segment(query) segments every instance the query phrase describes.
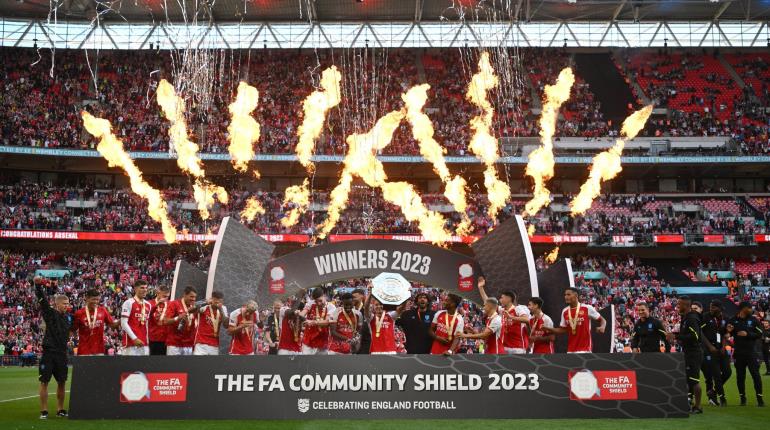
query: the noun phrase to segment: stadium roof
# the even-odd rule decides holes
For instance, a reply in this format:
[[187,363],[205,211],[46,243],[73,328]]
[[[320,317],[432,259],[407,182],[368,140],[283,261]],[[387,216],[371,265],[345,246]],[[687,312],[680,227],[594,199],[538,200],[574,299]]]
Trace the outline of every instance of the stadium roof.
[[[487,20],[494,14],[503,19],[514,17],[521,21],[635,21],[685,21],[742,20],[760,21],[770,19],[770,0],[577,0],[573,3],[566,0],[309,0],[0,0],[0,17],[34,19],[54,18],[49,5],[55,5],[55,19],[62,20],[91,20],[99,13],[100,20],[138,22],[185,21],[180,4],[186,4],[188,15],[195,10],[195,4],[216,22],[246,21],[269,22],[312,20],[318,22],[353,21],[438,21],[444,19],[457,20],[463,12],[466,20]],[[471,7],[479,4],[488,5],[483,8]]]

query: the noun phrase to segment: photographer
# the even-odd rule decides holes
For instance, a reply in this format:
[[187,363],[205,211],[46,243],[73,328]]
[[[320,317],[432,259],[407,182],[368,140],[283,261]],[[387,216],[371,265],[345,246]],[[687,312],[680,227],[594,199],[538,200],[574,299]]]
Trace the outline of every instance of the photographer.
[[43,354],[40,362],[39,371],[40,388],[39,393],[41,409],[40,419],[48,419],[48,384],[53,376],[57,383],[57,416],[66,417],[68,412],[64,409],[65,389],[68,372],[67,364],[68,360],[67,353],[71,327],[71,318],[68,311],[70,305],[67,296],[59,294],[54,295],[54,307],[51,306],[43,284],[43,279],[39,277],[34,277],[34,285],[35,293],[42,317],[45,323],[45,331],[43,341]]

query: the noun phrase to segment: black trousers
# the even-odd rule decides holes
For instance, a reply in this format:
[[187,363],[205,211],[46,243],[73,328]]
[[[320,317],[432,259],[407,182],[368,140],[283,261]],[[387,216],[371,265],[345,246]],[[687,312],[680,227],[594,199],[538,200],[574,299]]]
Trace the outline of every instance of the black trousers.
[[149,347],[150,355],[167,355],[167,348],[165,342],[160,342],[154,341],[156,342],[151,342],[149,343]]
[[745,396],[746,392],[745,387],[746,371],[747,367],[752,378],[756,395],[762,394],[762,381],[759,372],[759,357],[753,351],[749,353],[741,353],[736,351],[734,358],[736,373],[736,377],[738,390],[741,396]]
[[702,366],[707,392],[713,392],[720,396],[724,396],[724,385],[731,376],[732,372],[729,356],[722,352],[713,353],[705,352],[704,359]]
[[766,372],[770,374],[770,349],[763,349],[762,354],[763,352],[763,358],[766,368]]

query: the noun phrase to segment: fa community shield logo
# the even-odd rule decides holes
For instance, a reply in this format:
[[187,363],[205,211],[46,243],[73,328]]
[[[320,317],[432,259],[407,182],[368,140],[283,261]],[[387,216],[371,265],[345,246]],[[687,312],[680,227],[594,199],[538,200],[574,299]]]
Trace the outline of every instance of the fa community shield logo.
[[299,412],[304,413],[308,411],[310,407],[310,403],[309,399],[298,399],[297,401],[297,405]]

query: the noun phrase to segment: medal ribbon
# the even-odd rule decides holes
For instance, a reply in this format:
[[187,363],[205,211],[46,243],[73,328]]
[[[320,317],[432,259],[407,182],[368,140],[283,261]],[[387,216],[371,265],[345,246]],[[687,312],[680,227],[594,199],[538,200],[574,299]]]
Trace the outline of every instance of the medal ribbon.
[[568,308],[568,316],[569,324],[571,328],[573,336],[575,334],[576,334],[577,327],[581,306],[580,302],[578,302],[576,309],[576,311],[574,317],[573,316],[571,312],[572,307]]
[[453,337],[454,327],[456,323],[458,313],[456,309],[454,315],[453,313],[451,324],[450,324],[448,311],[445,311],[445,325],[447,329],[448,341],[452,341]]
[[376,324],[376,337],[379,338],[380,336],[381,329],[384,319],[386,312],[383,310],[379,318],[377,318],[375,322]]
[[95,326],[98,314],[98,305],[94,312],[93,317],[93,319],[91,319],[89,309],[87,305],[85,308],[85,314],[87,322],[88,327],[92,330],[96,327]]
[[212,316],[212,325],[214,333],[214,337],[218,337],[219,333],[220,324],[221,316],[221,312],[218,312],[217,309],[213,308],[209,306],[210,315]]

